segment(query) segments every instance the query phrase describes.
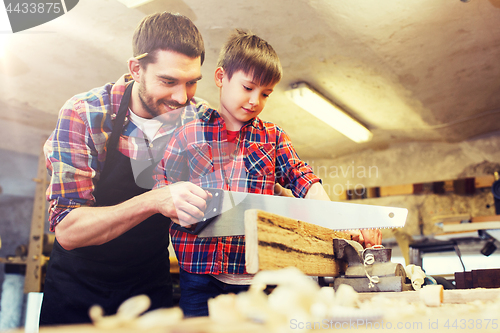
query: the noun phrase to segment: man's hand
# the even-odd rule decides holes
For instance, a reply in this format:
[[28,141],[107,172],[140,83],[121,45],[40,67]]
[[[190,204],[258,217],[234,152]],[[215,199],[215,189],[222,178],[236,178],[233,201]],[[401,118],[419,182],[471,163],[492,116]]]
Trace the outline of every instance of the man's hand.
[[176,223],[184,227],[188,227],[195,223],[199,222],[203,218],[206,207],[206,201],[211,198],[211,194],[209,192],[194,184],[189,182],[179,182],[153,191],[155,192],[157,199],[157,206],[158,212],[165,216],[170,217],[174,223]]

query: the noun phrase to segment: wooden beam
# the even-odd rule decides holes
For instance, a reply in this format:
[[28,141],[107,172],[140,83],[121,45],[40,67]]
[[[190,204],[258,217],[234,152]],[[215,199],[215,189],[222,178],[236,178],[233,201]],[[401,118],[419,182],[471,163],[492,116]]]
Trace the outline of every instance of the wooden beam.
[[[441,228],[443,232],[436,235],[443,235],[451,233],[467,233],[472,231],[494,229],[500,229],[500,215],[482,216],[474,217],[470,217],[470,215],[449,215],[451,216],[436,217],[432,222],[437,223],[441,222],[442,226]],[[469,221],[469,223],[464,223],[461,221]]]
[[443,232],[447,233],[452,232],[466,232],[482,230],[495,229],[500,229],[500,221],[493,221],[489,222],[466,223],[454,224],[444,224],[442,230],[443,228]]
[[452,215],[445,215],[433,216],[431,219],[433,224],[440,223],[460,223],[463,221],[470,221],[471,219],[471,215],[469,214],[456,214]]
[[495,180],[495,176],[493,175],[486,175],[488,176],[475,177],[475,187],[478,188],[484,188],[491,187]]
[[44,155],[42,150],[40,150],[37,175],[36,186],[31,225],[28,251],[28,255],[26,261],[26,271],[24,289],[25,293],[41,291],[42,275],[42,266],[45,264],[46,258],[43,254],[43,250],[44,230],[46,218],[45,214],[46,210],[46,203],[45,192],[49,182],[47,174]]
[[408,184],[404,185],[400,185],[392,186],[380,187],[380,195],[381,197],[397,195],[405,195],[412,194],[414,193],[414,189],[412,184]]
[[292,266],[296,267],[306,274],[313,276],[339,276],[341,271],[345,270],[346,264],[334,258],[333,238],[351,239],[348,234],[296,220],[258,210],[252,209],[245,212],[246,267],[248,273],[254,274],[261,270],[274,270]]
[[486,222],[491,222],[500,221],[500,215],[492,215],[490,216],[480,216],[474,217],[471,219],[471,223]]
[[468,178],[421,183],[376,187],[352,189],[348,189],[339,195],[339,200],[355,200],[359,199],[383,197],[390,196],[403,195],[438,194],[454,193],[460,195],[470,195],[474,194],[476,189],[491,187],[495,180],[495,175],[488,175],[472,178]]

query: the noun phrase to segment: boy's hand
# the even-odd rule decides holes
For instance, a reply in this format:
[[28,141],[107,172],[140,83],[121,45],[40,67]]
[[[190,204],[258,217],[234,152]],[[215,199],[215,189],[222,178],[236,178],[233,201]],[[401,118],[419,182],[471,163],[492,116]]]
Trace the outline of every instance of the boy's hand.
[[374,246],[377,245],[381,245],[382,241],[382,234],[380,229],[362,229],[361,232],[363,236],[364,240],[364,244],[365,248],[369,248]]
[[381,245],[382,239],[382,235],[380,229],[363,229],[359,230],[349,230],[345,232],[351,235],[353,240],[358,242],[366,248],[369,248],[376,245]]

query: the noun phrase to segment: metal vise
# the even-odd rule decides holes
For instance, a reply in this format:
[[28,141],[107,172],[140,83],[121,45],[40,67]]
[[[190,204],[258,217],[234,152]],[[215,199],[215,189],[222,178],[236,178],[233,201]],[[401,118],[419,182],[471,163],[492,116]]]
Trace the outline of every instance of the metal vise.
[[347,268],[342,276],[334,279],[333,287],[336,291],[340,284],[347,284],[351,286],[358,292],[389,292],[413,290],[411,284],[406,284],[406,275],[404,267],[400,264],[391,262],[392,249],[380,248],[372,248],[361,250],[357,249],[343,239],[334,239],[333,242],[335,259],[347,262]]

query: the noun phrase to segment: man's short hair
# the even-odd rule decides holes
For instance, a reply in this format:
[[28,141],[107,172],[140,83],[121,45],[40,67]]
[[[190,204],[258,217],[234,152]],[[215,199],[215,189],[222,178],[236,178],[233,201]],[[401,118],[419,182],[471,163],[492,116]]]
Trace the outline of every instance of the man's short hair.
[[269,43],[252,33],[237,29],[229,38],[222,48],[218,60],[218,67],[222,67],[228,76],[229,81],[233,74],[240,70],[247,74],[253,75],[254,81],[260,85],[265,85],[277,83],[281,80],[282,74],[282,67],[278,55]]
[[148,15],[143,18],[135,30],[133,37],[133,53],[134,57],[147,53],[149,54],[141,60],[141,65],[145,67],[150,63],[156,62],[156,55],[159,50],[172,51],[180,53],[192,58],[200,57],[203,65],[205,54],[204,44],[200,32],[190,19],[182,15],[165,12]]

